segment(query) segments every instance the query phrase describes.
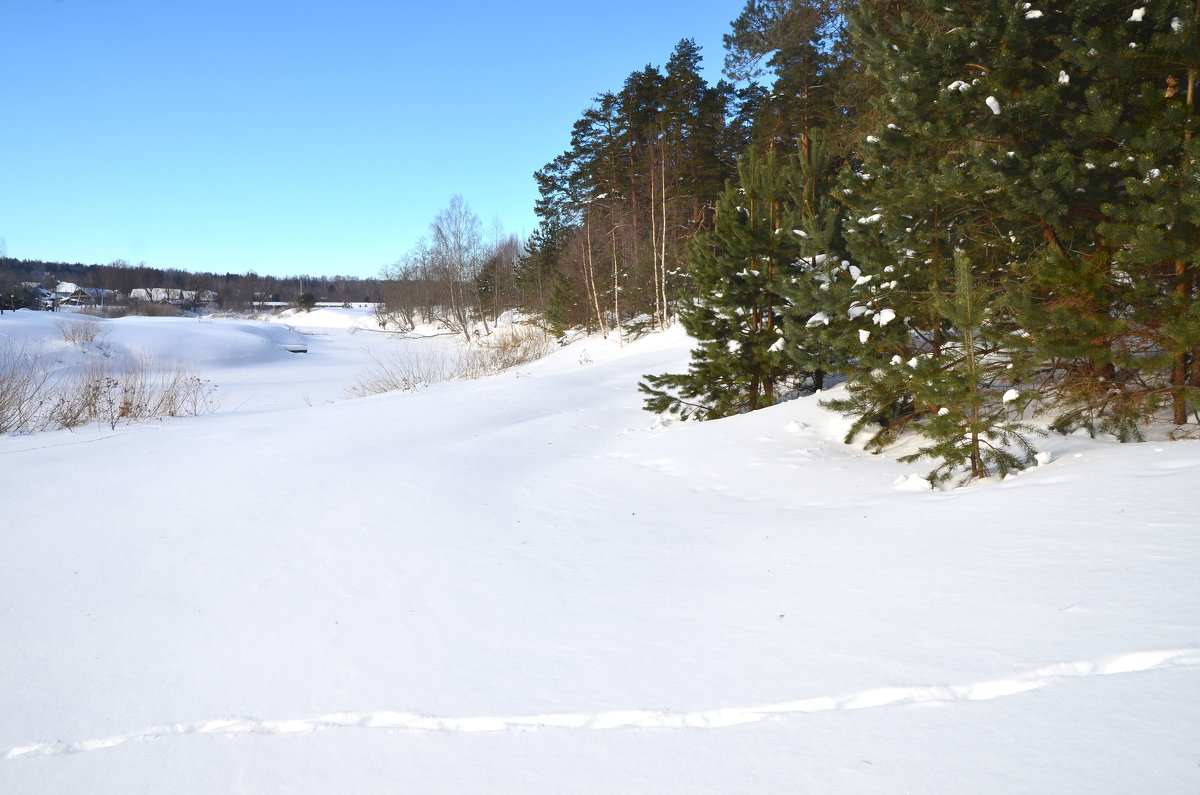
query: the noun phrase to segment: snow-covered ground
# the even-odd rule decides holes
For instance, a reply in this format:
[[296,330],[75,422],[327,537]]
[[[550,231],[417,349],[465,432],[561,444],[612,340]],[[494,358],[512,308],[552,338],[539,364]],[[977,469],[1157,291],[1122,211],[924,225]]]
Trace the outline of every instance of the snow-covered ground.
[[[453,349],[454,337],[402,340],[374,331],[364,313],[330,308],[271,324],[236,319],[123,319],[104,322],[106,350],[182,359],[219,386],[216,414],[120,426],[0,436],[0,793],[240,792],[1189,793],[1200,791],[1200,442],[1119,444],[1080,436],[1048,438],[1049,463],[1016,477],[946,492],[914,491],[921,469],[841,444],[844,423],[807,398],[721,422],[666,424],[641,410],[640,375],[685,367],[688,342],[678,329],[624,345],[593,337],[495,377],[355,400],[346,391],[368,365],[400,345]],[[0,337],[35,339],[66,363],[79,354],[60,339],[51,315],[23,312],[0,315]]]

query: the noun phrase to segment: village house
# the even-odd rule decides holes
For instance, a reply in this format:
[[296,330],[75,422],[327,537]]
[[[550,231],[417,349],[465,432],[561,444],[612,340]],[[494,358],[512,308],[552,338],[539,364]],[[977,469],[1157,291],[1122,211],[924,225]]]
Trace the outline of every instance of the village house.
[[74,283],[66,282],[58,282],[54,292],[54,300],[58,306],[74,306],[101,307],[121,303],[122,298],[119,292],[102,288],[82,287]]

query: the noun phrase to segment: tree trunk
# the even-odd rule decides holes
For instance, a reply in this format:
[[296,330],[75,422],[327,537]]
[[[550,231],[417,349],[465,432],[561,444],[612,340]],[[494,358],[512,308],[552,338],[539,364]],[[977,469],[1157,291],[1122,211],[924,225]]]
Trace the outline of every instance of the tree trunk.
[[660,288],[659,276],[658,249],[656,216],[653,205],[655,180],[654,170],[651,166],[649,170],[650,178],[650,200],[651,206],[650,221],[652,267],[655,296],[655,316],[661,328],[665,328],[665,308],[660,301],[662,292]]
[[[1184,425],[1188,423],[1187,402],[1187,390],[1189,379],[1188,367],[1190,351],[1180,350],[1175,352],[1170,379],[1172,394],[1173,423],[1177,425]],[[1181,260],[1175,262],[1176,293],[1180,296],[1181,302],[1186,301],[1189,290],[1188,268],[1186,262]]]
[[662,219],[660,239],[660,253],[659,262],[662,269],[661,281],[663,312],[663,328],[665,329],[669,314],[667,299],[667,272],[666,249],[667,225],[666,179],[665,160],[665,153],[660,162],[661,175],[660,184],[662,199]]
[[607,330],[600,307],[598,297],[598,292],[596,287],[592,257],[592,249],[590,215],[590,208],[585,215],[586,247],[585,258],[586,280],[587,286],[603,339],[607,337]]
[[616,236],[617,227],[614,223],[611,234],[612,244],[612,265],[613,287],[614,319],[614,326],[618,337],[619,347],[623,347],[623,337],[619,311],[619,293],[620,289],[618,259]]

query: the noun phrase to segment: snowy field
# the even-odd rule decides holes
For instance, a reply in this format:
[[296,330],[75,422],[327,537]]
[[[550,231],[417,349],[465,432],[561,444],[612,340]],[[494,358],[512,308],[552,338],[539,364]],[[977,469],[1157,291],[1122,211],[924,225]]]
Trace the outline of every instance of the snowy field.
[[[219,410],[206,416],[0,437],[0,634],[0,792],[9,793],[1135,793],[1200,793],[1200,442],[1117,444],[1080,435],[1044,440],[1049,462],[1020,476],[946,492],[917,491],[923,469],[841,444],[844,423],[809,398],[714,423],[665,423],[641,410],[640,375],[684,368],[688,341],[677,329],[624,345],[591,337],[498,377],[439,383],[421,391],[349,400],[347,390],[372,361],[401,346],[453,349],[453,336],[404,340],[374,331],[363,313],[329,308],[275,322],[132,318],[104,321],[105,351],[183,360],[218,386]],[[49,313],[0,315],[0,338],[36,340],[65,363],[82,353],[62,340]]]

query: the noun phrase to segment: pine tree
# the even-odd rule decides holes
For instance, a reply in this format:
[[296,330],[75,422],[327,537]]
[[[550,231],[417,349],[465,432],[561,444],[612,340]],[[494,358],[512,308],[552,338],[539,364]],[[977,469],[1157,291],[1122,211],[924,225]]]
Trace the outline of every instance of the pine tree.
[[[864,5],[855,21],[865,63],[884,89],[877,112],[882,120],[860,149],[862,159],[843,175],[848,214],[844,222],[851,282],[842,314],[854,331],[839,337],[843,357],[855,361],[845,396],[828,404],[855,418],[850,436],[874,424],[869,446],[882,449],[909,428],[932,441],[922,452],[936,451],[949,457],[930,477],[937,479],[965,463],[974,477],[1023,465],[1029,451],[1000,396],[996,388],[1021,376],[1011,355],[1018,332],[1005,303],[991,301],[984,312],[977,302],[998,294],[1010,278],[1012,265],[1040,245],[1037,232],[1005,212],[1006,185],[1023,177],[1014,141],[1028,125],[1024,112],[1006,102],[1026,88],[1036,97],[1043,75],[1043,38],[1025,26],[1024,12],[1011,4],[994,2],[950,7],[934,2],[908,3],[902,15],[881,17]],[[1016,455],[997,447],[985,454],[979,443],[990,435],[1016,446]]]
[[854,330],[839,308],[849,305],[852,282],[848,272],[849,261],[842,229],[845,209],[837,194],[837,159],[822,133],[814,132],[807,147],[794,157],[796,177],[791,184],[794,209],[790,217],[791,234],[797,236],[798,258],[794,264],[796,273],[779,285],[780,292],[787,300],[784,315],[785,354],[801,372],[808,373],[815,389],[823,389],[828,373],[850,371],[851,359],[842,340]]
[[680,176],[673,192],[682,200],[678,212],[685,225],[695,229],[704,228],[709,215],[705,207],[705,200],[719,193],[728,174],[726,167],[718,158],[718,141],[724,119],[726,84],[710,88],[700,74],[701,57],[699,48],[692,39],[684,39],[677,44],[667,64],[662,94],[662,125],[674,171]]
[[699,235],[692,241],[689,258],[694,294],[679,307],[679,321],[697,342],[687,373],[649,376],[638,387],[647,395],[645,407],[652,412],[677,414],[684,418],[712,419],[769,406],[798,389],[812,386],[783,353],[782,320],[786,301],[779,288],[795,274],[800,252],[797,238],[788,223],[789,199],[795,172],[780,165],[772,155],[761,160],[751,155],[739,165],[739,183],[728,183],[720,198],[713,230]]
[[686,280],[686,265],[682,256],[687,239],[710,223],[712,207],[724,179],[732,174],[732,156],[727,147],[726,118],[733,91],[727,83],[709,87],[699,73],[700,51],[693,41],[685,38],[675,47],[664,74],[651,65],[630,75],[619,93],[606,92],[597,96],[572,128],[571,148],[535,174],[541,196],[535,208],[541,218],[557,220],[570,234],[557,265],[575,292],[573,304],[589,307],[601,326],[628,321],[649,313],[665,326],[669,306]]
[[1029,179],[1014,188],[1013,209],[1041,229],[1047,245],[1016,268],[1023,280],[1015,302],[1021,324],[1030,331],[1028,349],[1041,368],[1043,390],[1056,415],[1055,427],[1065,431],[1078,427],[1114,433],[1121,439],[1141,439],[1141,426],[1170,404],[1176,424],[1186,423],[1188,402],[1197,399],[1192,380],[1197,327],[1195,315],[1197,216],[1185,199],[1195,180],[1197,115],[1186,88],[1200,58],[1195,2],[1132,3],[1113,0],[1079,1],[1049,10],[1042,16],[1056,53],[1058,107],[1042,108],[1052,125],[1040,138],[1048,143],[1028,149]]
[[914,453],[899,459],[908,462],[932,458],[940,463],[928,476],[935,485],[963,470],[966,481],[996,473],[999,477],[1033,464],[1035,452],[1027,437],[1041,432],[1021,419],[1034,394],[1014,387],[1012,348],[991,318],[1001,303],[997,289],[980,288],[975,284],[970,260],[961,250],[954,253],[954,296],[938,296],[939,314],[945,319],[946,335],[938,355],[921,357],[915,364],[892,363],[899,368],[908,367],[917,377],[913,379],[913,403],[936,408],[920,426],[920,435],[926,442]]
[[724,38],[726,50],[725,71],[733,80],[754,80],[769,72],[773,79],[770,90],[757,97],[753,146],[759,152],[777,148],[787,154],[806,149],[813,130],[834,128],[846,120],[838,101],[838,81],[832,76],[848,55],[843,11],[852,3],[841,0],[749,0]]
[[566,229],[554,218],[543,221],[526,242],[522,253],[515,264],[515,285],[522,295],[521,306],[527,313],[545,318],[550,326],[557,332],[566,319],[562,306],[563,300],[563,289],[559,283],[563,278],[555,266],[565,244]]
[[1140,409],[1139,421],[1151,418],[1160,406],[1170,406],[1172,422],[1182,426],[1189,422],[1189,407],[1200,412],[1200,365],[1195,354],[1200,345],[1200,313],[1197,309],[1197,280],[1200,275],[1200,217],[1194,199],[1200,172],[1200,115],[1196,108],[1195,85],[1200,59],[1200,3],[1193,1],[1139,5],[1117,29],[1108,24],[1096,38],[1109,45],[1103,68],[1127,86],[1128,96],[1122,108],[1128,137],[1123,141],[1126,159],[1136,171],[1124,181],[1122,199],[1105,204],[1098,230],[1112,256],[1114,269],[1127,311],[1127,347],[1142,349],[1126,367],[1137,375],[1126,403]]

